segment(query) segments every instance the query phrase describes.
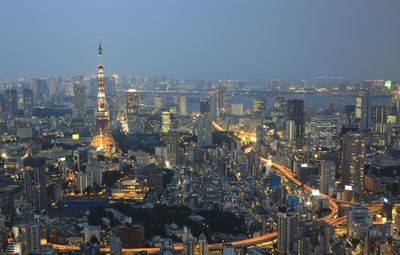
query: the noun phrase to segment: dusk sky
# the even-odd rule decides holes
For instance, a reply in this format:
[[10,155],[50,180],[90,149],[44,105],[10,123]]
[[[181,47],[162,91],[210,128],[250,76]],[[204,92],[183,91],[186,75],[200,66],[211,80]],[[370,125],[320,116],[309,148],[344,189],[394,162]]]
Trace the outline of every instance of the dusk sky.
[[322,76],[336,76],[360,79],[380,78],[389,79],[400,79],[400,1],[396,0],[336,0],[332,1],[318,0],[241,0],[204,0],[200,1],[182,0],[106,0],[30,1],[1,0],[0,5],[0,76],[9,76],[22,74],[37,75],[87,75],[96,73],[98,37],[102,36],[104,55],[105,74],[134,74],[144,75],[157,73],[171,75],[183,75],[189,78],[219,78],[248,79],[295,78]]

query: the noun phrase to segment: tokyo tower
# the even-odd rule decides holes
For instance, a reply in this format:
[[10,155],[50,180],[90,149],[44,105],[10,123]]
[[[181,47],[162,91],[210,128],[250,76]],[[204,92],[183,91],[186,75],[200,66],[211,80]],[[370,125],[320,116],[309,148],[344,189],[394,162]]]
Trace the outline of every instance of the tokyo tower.
[[106,98],[104,87],[104,76],[103,71],[104,67],[102,64],[102,52],[101,41],[100,41],[98,50],[100,62],[98,66],[98,95],[96,117],[96,129],[95,134],[91,142],[92,146],[97,148],[97,151],[105,151],[105,156],[110,157],[113,150],[117,150],[121,152],[120,148],[117,145],[111,134],[109,123],[109,113],[107,109]]

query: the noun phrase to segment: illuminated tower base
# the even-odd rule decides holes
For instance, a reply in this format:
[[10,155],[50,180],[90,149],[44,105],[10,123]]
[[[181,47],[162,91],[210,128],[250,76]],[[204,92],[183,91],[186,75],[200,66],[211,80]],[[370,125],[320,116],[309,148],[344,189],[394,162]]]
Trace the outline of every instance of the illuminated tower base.
[[91,146],[96,147],[98,152],[99,151],[103,151],[105,152],[105,156],[110,157],[111,157],[112,153],[116,152],[117,151],[121,152],[120,148],[117,145],[110,132],[107,132],[103,133],[102,131],[94,136],[93,137],[91,142]]

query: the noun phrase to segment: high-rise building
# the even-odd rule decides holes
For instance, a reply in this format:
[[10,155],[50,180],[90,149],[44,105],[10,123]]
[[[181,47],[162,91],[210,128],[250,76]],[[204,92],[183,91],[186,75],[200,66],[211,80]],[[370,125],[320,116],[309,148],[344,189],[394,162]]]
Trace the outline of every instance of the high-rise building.
[[200,114],[202,115],[206,115],[210,114],[210,105],[208,100],[206,99],[200,99]]
[[166,111],[162,112],[162,132],[164,133],[168,133],[171,129],[171,113]]
[[179,132],[174,131],[170,131],[168,134],[168,137],[167,150],[169,162],[171,166],[176,166],[178,163],[179,165],[179,141],[180,137]]
[[262,155],[262,145],[264,141],[264,135],[265,131],[264,126],[260,125],[256,127],[256,140],[255,149],[256,155],[257,167],[259,164],[259,158],[265,155]]
[[39,224],[37,223],[32,223],[28,224],[22,225],[21,229],[23,234],[23,245],[24,243],[26,253],[23,254],[40,254],[41,250],[40,249],[40,237]]
[[286,122],[286,129],[287,139],[292,142],[293,141],[295,140],[296,136],[295,137],[296,131],[296,127],[295,122],[294,120],[290,120]]
[[12,116],[16,116],[18,112],[18,106],[17,89],[15,88],[6,88],[4,92],[4,101],[5,101],[3,105],[4,105],[4,111],[9,113]]
[[209,97],[209,109],[211,120],[213,121],[217,120],[218,114],[218,109],[217,105],[218,105],[217,95],[215,94],[211,94]]
[[357,239],[360,240],[363,235],[368,227],[370,223],[369,214],[368,208],[367,208],[363,206],[352,206],[354,207],[350,207],[347,213],[347,236],[353,239]]
[[387,110],[386,106],[380,105],[376,105],[372,107],[372,111],[373,121],[375,124],[375,131],[379,133],[383,133],[384,131],[384,124],[386,123],[387,119]]
[[102,54],[102,48],[100,43],[99,47],[99,51],[100,63],[98,66],[98,98],[97,102],[96,123],[96,131],[91,143],[92,146],[97,148],[98,151],[104,151],[106,156],[110,157],[113,150],[120,150],[116,143],[111,134],[109,123],[110,118],[109,113],[107,109],[106,95],[104,89],[104,75],[103,71],[104,67],[101,62]]
[[298,220],[298,215],[294,211],[290,210],[287,212],[279,212],[277,221],[278,243],[278,254],[293,254],[294,250],[294,244],[296,239]]
[[212,146],[212,122],[209,116],[205,115],[201,115],[198,117],[197,130],[198,146],[201,147],[205,147]]
[[204,234],[205,233],[201,233],[201,234],[198,239],[199,247],[199,255],[208,255],[208,243],[206,238]]
[[23,177],[24,183],[25,199],[35,212],[41,213],[47,210],[48,203],[47,194],[47,184],[45,166],[45,158],[39,157],[29,157],[24,159],[24,166]]
[[287,119],[289,120],[293,120],[295,123],[295,138],[297,139],[303,137],[304,133],[304,100],[302,99],[291,99],[287,100]]
[[363,190],[364,178],[364,167],[365,145],[365,140],[363,135],[359,133],[353,133],[349,132],[343,136],[341,152],[341,165],[342,169],[341,174],[342,185],[349,185],[358,188],[359,190]]
[[187,107],[186,100],[186,96],[182,95],[181,94],[178,98],[179,114],[179,115],[184,116],[187,114]]
[[337,117],[329,115],[324,115],[320,116],[311,116],[311,135],[312,145],[318,147],[322,147],[330,149],[336,149],[337,147],[339,122]]
[[225,113],[227,105],[227,87],[224,85],[220,84],[217,88],[217,103],[218,115]]
[[262,114],[266,113],[267,107],[267,102],[266,98],[254,98],[253,101],[253,112],[256,114]]
[[50,95],[55,95],[57,93],[57,89],[58,79],[56,76],[52,76],[48,77],[48,79],[49,91]]
[[155,96],[154,99],[154,107],[156,112],[159,112],[163,110],[165,106],[165,97],[160,95],[159,96]]
[[47,80],[43,78],[37,78],[35,82],[36,82],[37,93],[36,96],[38,102],[43,103],[49,94],[49,89],[47,85]]
[[31,88],[24,88],[23,91],[23,102],[24,110],[23,108],[24,116],[28,117],[32,116],[33,112],[33,92]]
[[139,111],[138,108],[139,110],[138,92],[134,89],[130,89],[126,91],[126,96],[127,118],[129,121],[133,121],[137,119]]
[[333,190],[335,177],[336,169],[336,167],[335,162],[328,160],[323,160],[321,166],[321,185],[320,190],[322,194],[326,194],[327,195],[331,194],[330,190],[334,191]]
[[74,116],[78,118],[84,119],[85,118],[85,114],[86,94],[86,87],[81,81],[77,80],[74,84]]
[[372,108],[371,101],[372,101],[370,92],[371,91],[367,88],[360,90],[356,99],[356,111],[355,116],[359,123],[361,131],[369,131],[369,130],[373,124],[372,119]]

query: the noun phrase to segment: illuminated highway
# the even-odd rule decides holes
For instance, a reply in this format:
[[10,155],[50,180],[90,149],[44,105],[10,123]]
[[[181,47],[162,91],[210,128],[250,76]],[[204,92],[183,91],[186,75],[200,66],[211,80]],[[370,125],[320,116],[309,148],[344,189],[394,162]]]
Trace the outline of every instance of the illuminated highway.
[[[236,247],[247,246],[255,245],[265,243],[273,240],[277,238],[277,231],[272,233],[266,234],[261,236],[242,240],[238,241],[214,244],[209,244],[209,251],[221,250],[224,244],[231,244]],[[326,195],[322,195],[328,200],[330,205],[331,213],[319,219],[325,221],[330,224],[336,225],[344,221],[347,217],[345,216],[338,218],[337,217],[339,207],[334,199]],[[273,163],[265,158],[261,157],[260,160],[265,163],[271,165],[275,170],[280,171],[283,175],[294,183],[306,190],[306,191],[311,192],[312,188],[306,185],[302,184],[299,180],[295,178],[290,170],[284,166],[274,163]],[[158,248],[137,248],[133,249],[122,249],[124,254],[133,254],[141,251],[145,251],[150,254],[158,253],[161,250]],[[68,246],[64,245],[52,244],[55,250],[65,251],[66,250],[71,251],[80,249],[80,247],[74,246]],[[382,209],[382,204],[376,204],[368,206],[371,214],[377,211]],[[215,129],[219,131],[226,131],[220,126],[216,122],[212,122]],[[183,251],[183,244],[175,244],[174,247],[177,251]],[[101,248],[100,252],[105,253],[109,252],[109,248]],[[251,151],[254,148],[251,146],[247,148],[246,147],[245,152]],[[344,200],[339,202],[345,202]]]

